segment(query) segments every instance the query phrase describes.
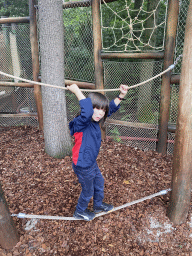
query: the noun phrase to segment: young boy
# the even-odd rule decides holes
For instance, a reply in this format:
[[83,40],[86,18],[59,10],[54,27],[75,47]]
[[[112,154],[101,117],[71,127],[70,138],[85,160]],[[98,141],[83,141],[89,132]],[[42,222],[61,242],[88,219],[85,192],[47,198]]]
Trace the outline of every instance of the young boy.
[[[112,211],[113,206],[103,202],[104,194],[104,179],[98,166],[96,161],[99,151],[101,143],[101,132],[99,124],[100,122],[104,122],[107,116],[109,116],[120,108],[119,104],[124,98],[128,90],[128,86],[124,85],[120,85],[120,95],[109,103],[108,99],[102,94],[97,92],[90,93],[87,98],[86,98],[75,83],[70,86],[67,86],[68,90],[74,93],[78,99],[81,109],[80,114],[69,123],[70,134],[75,137],[75,144],[72,150],[73,166],[74,172],[75,172],[82,187],[82,189],[75,212],[73,216],[78,219],[89,221],[95,218],[95,213],[102,211]],[[92,196],[93,198],[93,208],[94,212],[89,211],[87,208]]]

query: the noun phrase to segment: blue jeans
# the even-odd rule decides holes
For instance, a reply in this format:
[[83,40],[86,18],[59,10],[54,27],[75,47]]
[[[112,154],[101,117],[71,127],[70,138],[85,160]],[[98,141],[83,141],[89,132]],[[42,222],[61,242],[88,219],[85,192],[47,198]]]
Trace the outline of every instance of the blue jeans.
[[93,196],[93,200],[94,206],[96,206],[97,207],[101,205],[104,197],[104,179],[99,168],[97,164],[97,162],[95,162],[95,164],[91,167],[87,169],[76,167],[73,163],[73,167],[75,174],[76,174],[81,185],[82,189],[76,208],[77,211],[80,212],[84,211],[87,208],[90,201]]

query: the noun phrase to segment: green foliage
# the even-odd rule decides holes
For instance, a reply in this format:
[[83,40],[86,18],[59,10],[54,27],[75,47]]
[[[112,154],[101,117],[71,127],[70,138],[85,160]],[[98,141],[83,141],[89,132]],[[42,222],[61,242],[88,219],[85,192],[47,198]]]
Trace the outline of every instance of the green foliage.
[[144,123],[154,123],[156,120],[155,116],[152,110],[152,104],[150,103],[146,103],[144,106],[143,104],[142,113],[138,113],[138,118],[139,122]]
[[65,33],[64,37],[65,43],[65,77],[73,80],[88,81],[94,81],[94,71],[93,48],[92,26],[91,21],[91,9],[83,8],[77,8],[72,10],[70,9],[64,10],[64,21]]
[[14,17],[21,17],[28,16],[29,14],[29,7],[28,0],[0,0],[0,18],[1,16]]
[[118,142],[118,143],[122,141],[120,137],[120,135],[119,131],[117,127],[114,128],[114,129],[110,131],[111,134],[114,140],[114,141]]

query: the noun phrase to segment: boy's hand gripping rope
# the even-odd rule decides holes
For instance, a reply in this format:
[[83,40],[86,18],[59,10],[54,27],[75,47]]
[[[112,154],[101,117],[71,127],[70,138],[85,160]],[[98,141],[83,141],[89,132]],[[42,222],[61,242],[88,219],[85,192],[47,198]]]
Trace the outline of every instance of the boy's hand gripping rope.
[[[133,201],[129,203],[127,203],[118,207],[115,207],[112,211],[108,212],[103,212],[96,214],[95,218],[99,217],[103,215],[105,215],[109,213],[114,212],[116,211],[132,205],[142,202],[146,200],[151,199],[158,196],[167,194],[172,189],[167,189],[159,192],[143,198]],[[55,216],[37,215],[34,215],[22,213],[18,213],[20,214],[13,214],[10,216],[21,218],[38,219],[55,220],[79,220],[73,217],[69,217]]]
[[[16,79],[29,83],[45,86],[59,89],[68,90],[66,87],[64,87],[48,84],[34,81],[30,80],[15,76],[5,73],[1,71],[0,70],[0,74],[11,78]],[[183,55],[179,55],[174,63],[174,64],[171,65],[165,70],[159,74],[147,80],[140,83],[136,84],[132,86],[129,86],[128,89],[131,89],[142,85],[151,81],[168,72],[173,69],[179,60],[182,56]],[[81,89],[81,91],[88,92],[92,92],[103,91],[107,92],[108,91],[119,91],[119,88],[115,88],[117,89],[98,89],[94,90],[90,89]]]

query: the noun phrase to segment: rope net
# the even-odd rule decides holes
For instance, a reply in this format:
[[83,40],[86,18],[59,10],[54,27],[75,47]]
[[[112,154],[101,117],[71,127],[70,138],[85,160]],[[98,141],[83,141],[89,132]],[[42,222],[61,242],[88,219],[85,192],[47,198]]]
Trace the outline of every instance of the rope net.
[[[166,24],[167,8],[167,0],[150,1],[153,3],[148,4],[146,0],[142,0],[140,6],[139,6],[137,1],[131,0],[133,1],[124,0],[113,3],[107,3],[103,0],[104,5],[101,5],[101,20],[103,44],[103,51],[136,52],[134,51],[140,52],[144,50],[149,51],[160,51],[164,49],[165,28]],[[160,30],[164,35],[161,39],[157,38]],[[107,10],[110,16],[109,18],[106,14]]]

